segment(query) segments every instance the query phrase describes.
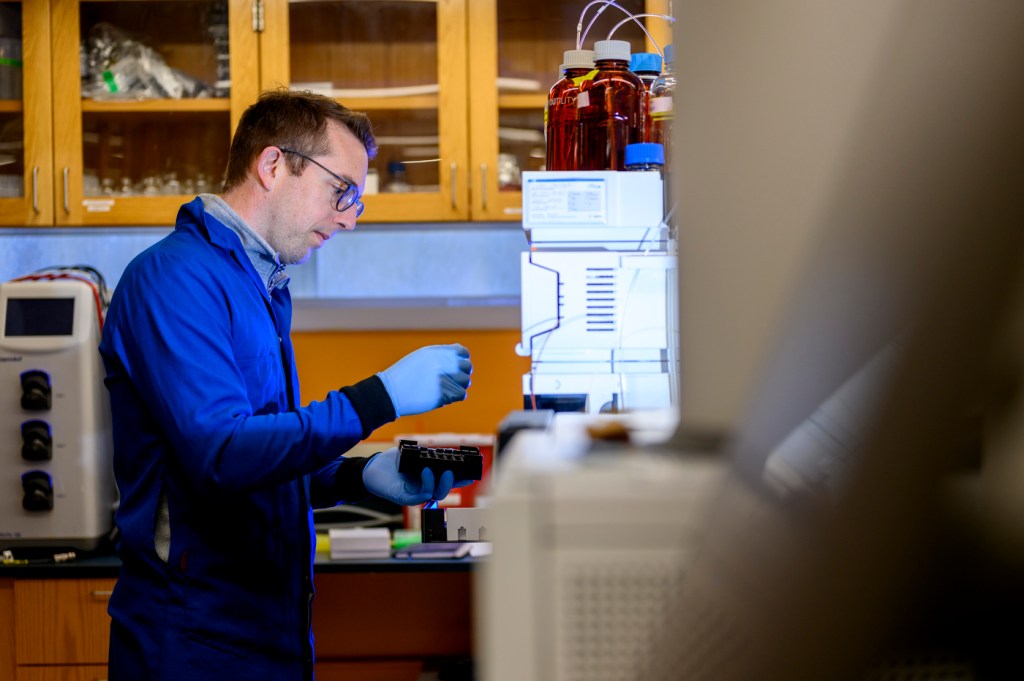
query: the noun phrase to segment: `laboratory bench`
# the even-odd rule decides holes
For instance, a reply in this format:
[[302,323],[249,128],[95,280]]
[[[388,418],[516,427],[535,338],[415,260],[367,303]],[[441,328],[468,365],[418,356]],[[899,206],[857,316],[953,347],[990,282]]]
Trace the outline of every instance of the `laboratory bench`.
[[[472,570],[481,559],[406,560],[386,559],[337,561],[318,554],[314,567],[316,594],[313,610],[313,628],[316,641],[316,676],[319,681],[416,681],[424,669],[471,658]],[[66,563],[0,566],[0,643],[0,678],[18,681],[98,681],[105,678],[110,624],[106,609],[121,563],[115,556],[95,556]]]

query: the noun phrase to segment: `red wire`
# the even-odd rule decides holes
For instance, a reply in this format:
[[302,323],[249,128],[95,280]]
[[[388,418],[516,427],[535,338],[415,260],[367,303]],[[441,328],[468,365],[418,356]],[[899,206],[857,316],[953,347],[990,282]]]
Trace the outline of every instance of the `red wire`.
[[104,319],[101,299],[99,289],[97,284],[91,280],[83,276],[70,273],[48,273],[46,274],[35,274],[23,276],[12,280],[13,281],[30,281],[64,279],[69,279],[79,281],[88,285],[92,291],[96,309],[100,333],[103,329]]

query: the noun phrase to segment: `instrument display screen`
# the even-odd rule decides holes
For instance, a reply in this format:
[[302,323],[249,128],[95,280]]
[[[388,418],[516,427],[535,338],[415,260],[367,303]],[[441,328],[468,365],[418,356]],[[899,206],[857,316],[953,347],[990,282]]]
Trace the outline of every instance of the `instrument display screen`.
[[8,337],[43,336],[71,336],[73,332],[74,308],[75,298],[7,298],[4,335]]

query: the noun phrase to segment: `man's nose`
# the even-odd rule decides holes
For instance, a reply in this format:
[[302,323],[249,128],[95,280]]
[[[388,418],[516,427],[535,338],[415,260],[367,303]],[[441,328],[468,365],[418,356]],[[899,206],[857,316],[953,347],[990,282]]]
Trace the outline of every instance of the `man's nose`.
[[354,215],[348,215],[346,210],[346,212],[337,213],[334,222],[338,225],[341,230],[347,231],[351,231],[355,229],[357,219]]

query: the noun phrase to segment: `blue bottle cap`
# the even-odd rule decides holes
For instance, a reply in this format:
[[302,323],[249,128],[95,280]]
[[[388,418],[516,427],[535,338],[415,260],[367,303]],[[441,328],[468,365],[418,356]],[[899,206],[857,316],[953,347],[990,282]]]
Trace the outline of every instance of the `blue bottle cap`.
[[625,165],[627,168],[632,165],[651,164],[664,165],[664,149],[662,144],[658,143],[634,143],[626,146],[625,151]]
[[662,59],[660,55],[656,53],[632,53],[629,69],[635,73],[643,71],[661,73]]

